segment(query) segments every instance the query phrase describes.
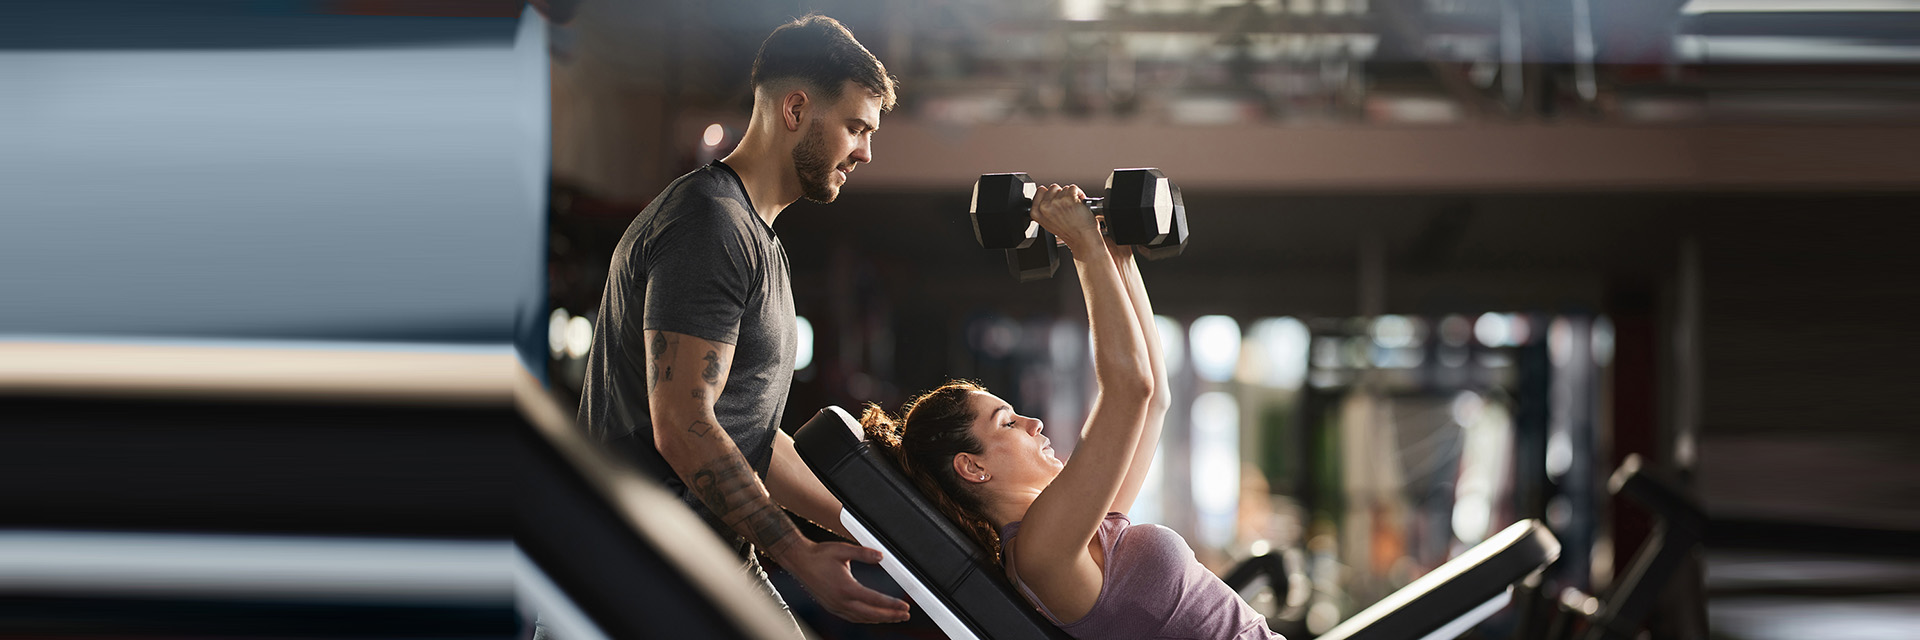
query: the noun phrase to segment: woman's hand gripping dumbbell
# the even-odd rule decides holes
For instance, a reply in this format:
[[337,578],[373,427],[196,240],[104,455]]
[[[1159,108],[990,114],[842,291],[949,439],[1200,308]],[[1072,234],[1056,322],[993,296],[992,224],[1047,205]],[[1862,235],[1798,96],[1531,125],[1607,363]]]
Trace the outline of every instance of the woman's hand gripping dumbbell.
[[[1106,180],[1107,196],[1102,199],[1077,195],[1105,223],[1103,231],[1120,244],[1134,246],[1149,259],[1158,259],[1180,254],[1188,236],[1184,206],[1179,190],[1156,168],[1114,170]],[[970,211],[977,239],[984,248],[1006,250],[1012,272],[1022,281],[1050,278],[1058,267],[1057,244],[1051,233],[1034,221],[1032,211],[1039,186],[1025,173],[983,174],[975,185]]]

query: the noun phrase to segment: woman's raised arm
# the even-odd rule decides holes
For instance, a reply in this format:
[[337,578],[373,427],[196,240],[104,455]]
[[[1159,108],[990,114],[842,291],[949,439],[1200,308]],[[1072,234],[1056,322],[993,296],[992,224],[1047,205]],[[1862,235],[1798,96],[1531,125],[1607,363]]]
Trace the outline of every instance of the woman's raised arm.
[[1100,575],[1086,548],[1121,487],[1140,436],[1153,388],[1151,365],[1143,331],[1121,275],[1078,188],[1053,186],[1039,190],[1034,200],[1035,219],[1066,242],[1074,260],[1089,315],[1098,392],[1082,438],[1068,464],[1032,504],[1024,518],[1015,559],[1022,579],[1045,601],[1050,590],[1090,586],[1097,595]]
[[1154,458],[1165,417],[1170,407],[1170,386],[1162,343],[1154,317],[1154,313],[1131,246],[1114,244],[1109,238],[1107,248],[1124,282],[1135,320],[1141,328],[1148,357],[1153,388],[1138,441],[1119,490],[1110,507],[1111,511],[1127,513],[1139,494]]

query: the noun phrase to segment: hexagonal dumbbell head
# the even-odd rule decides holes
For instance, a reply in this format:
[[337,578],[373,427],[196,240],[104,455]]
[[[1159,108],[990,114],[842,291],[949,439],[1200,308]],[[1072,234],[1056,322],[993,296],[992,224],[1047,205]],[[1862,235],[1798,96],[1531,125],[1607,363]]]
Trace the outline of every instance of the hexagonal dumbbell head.
[[1029,246],[1040,236],[1038,225],[1032,222],[1030,212],[1032,202],[1037,186],[1027,174],[1022,173],[983,174],[976,182],[970,207],[970,214],[977,240],[984,249],[1016,249]]
[[1006,250],[1010,271],[1021,282],[1028,282],[1050,278],[1054,276],[1059,266],[1059,256],[1054,236],[1042,228],[1034,242],[1025,247]]
[[1184,205],[1179,189],[1159,170],[1154,168],[1116,169],[1108,178],[1105,206],[1107,225],[1116,243],[1139,246],[1149,259],[1158,259],[1178,255],[1184,248],[1188,234]]

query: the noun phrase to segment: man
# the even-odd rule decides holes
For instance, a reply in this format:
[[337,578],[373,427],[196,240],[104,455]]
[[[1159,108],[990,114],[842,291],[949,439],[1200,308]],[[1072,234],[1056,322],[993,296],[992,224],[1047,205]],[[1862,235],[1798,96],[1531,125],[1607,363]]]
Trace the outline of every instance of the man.
[[781,507],[847,536],[838,521],[839,504],[798,457],[790,437],[779,429],[792,375],[796,330],[787,256],[772,225],[784,208],[801,197],[824,204],[833,201],[855,167],[872,160],[871,143],[881,112],[893,107],[895,83],[882,64],[831,17],[810,15],[777,28],[763,44],[752,67],[753,110],[748,130],[733,153],[674,181],[633,221],[615,250],[588,364],[578,419],[594,435],[608,439],[634,437],[644,465],[662,470],[662,479],[740,552],[745,569],[783,606],[753,554],[756,547],[797,577],[828,611],[853,622],[900,622],[909,616],[907,603],[860,586],[850,575],[849,561],[879,562],[880,552],[848,544],[811,542],[797,530]]

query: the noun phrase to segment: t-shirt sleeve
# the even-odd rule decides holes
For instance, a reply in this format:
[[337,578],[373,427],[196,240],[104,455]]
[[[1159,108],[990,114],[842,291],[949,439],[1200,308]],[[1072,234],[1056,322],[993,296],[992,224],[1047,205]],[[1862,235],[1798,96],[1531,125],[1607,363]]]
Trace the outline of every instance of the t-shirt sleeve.
[[734,218],[714,205],[687,211],[668,220],[644,248],[648,266],[644,329],[675,332],[726,344],[737,344],[741,319],[754,290],[757,270]]

